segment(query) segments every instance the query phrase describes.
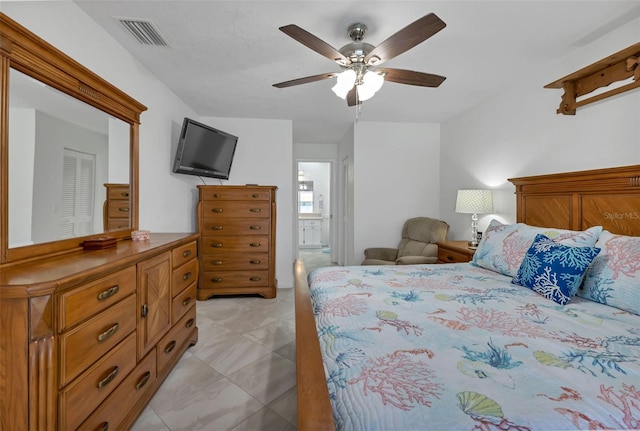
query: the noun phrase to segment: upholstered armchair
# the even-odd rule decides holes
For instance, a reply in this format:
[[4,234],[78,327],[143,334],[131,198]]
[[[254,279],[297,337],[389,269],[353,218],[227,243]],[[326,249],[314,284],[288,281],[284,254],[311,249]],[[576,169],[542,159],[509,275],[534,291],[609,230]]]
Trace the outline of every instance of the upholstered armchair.
[[434,263],[437,261],[438,251],[437,241],[447,240],[449,225],[443,221],[426,217],[416,217],[406,221],[403,227],[401,240],[397,248],[387,248],[383,247],[375,248],[368,248],[364,250],[365,258],[361,265],[397,265]]

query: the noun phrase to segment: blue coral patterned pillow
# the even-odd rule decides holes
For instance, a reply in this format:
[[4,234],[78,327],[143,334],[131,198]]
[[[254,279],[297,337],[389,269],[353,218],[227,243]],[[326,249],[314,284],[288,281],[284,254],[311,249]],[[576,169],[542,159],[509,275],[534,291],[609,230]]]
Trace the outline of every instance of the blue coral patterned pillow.
[[600,251],[598,247],[571,247],[559,243],[541,234],[537,234],[518,270],[517,276],[513,278],[512,283],[521,285],[529,288],[549,299],[550,299],[564,306],[576,292],[581,283],[590,264]]

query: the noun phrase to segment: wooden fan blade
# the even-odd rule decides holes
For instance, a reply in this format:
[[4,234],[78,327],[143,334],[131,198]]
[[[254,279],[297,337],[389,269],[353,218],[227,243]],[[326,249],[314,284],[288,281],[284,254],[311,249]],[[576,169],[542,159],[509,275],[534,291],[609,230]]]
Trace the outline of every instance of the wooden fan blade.
[[446,78],[446,77],[438,75],[400,69],[390,68],[377,68],[375,71],[379,73],[381,72],[385,74],[384,77],[385,81],[389,81],[404,84],[428,87],[439,87]]
[[368,65],[378,65],[389,60],[419,44],[443,29],[447,25],[439,17],[432,13],[421,18],[397,32],[377,46],[365,57],[364,62]]
[[346,99],[347,100],[347,104],[349,107],[357,105],[362,103],[357,97],[357,87],[354,85],[352,89],[348,92]]
[[311,49],[331,60],[345,65],[348,59],[341,53],[330,45],[303,29],[294,24],[290,24],[279,28],[280,30],[289,36]]
[[283,82],[272,85],[278,88],[284,88],[304,84],[318,81],[334,77],[338,75],[338,73],[325,73],[321,74],[305,77]]

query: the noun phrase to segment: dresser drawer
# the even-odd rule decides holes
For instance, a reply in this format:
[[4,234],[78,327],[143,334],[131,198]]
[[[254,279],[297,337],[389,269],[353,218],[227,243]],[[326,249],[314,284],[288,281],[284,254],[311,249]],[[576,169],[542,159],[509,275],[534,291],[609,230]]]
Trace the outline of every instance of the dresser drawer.
[[216,270],[245,270],[249,271],[258,270],[264,270],[268,269],[269,265],[268,255],[264,253],[230,253],[217,250],[208,252],[202,259],[203,271]]
[[268,252],[270,248],[270,236],[224,236],[203,236],[202,241],[202,252],[204,256],[212,252],[258,252]]
[[203,204],[203,214],[204,220],[211,218],[214,219],[223,217],[226,219],[231,219],[237,217],[266,218],[270,217],[270,201],[243,202],[245,201],[232,202],[222,201],[218,202],[206,201]]
[[103,357],[77,379],[66,387],[60,392],[59,415],[61,430],[74,430],[85,420],[87,413],[92,412],[125,378],[134,368],[136,364],[136,344],[135,333],[132,333],[116,347]]
[[264,287],[269,285],[269,271],[248,271],[205,271],[203,274],[203,279],[201,282],[201,286],[205,288],[215,288],[244,287]]
[[206,201],[218,201],[231,200],[236,201],[240,200],[255,201],[269,201],[271,198],[271,190],[243,189],[226,189],[225,187],[221,187],[214,191],[205,189],[201,190],[201,200]]
[[171,289],[172,293],[172,297],[178,294],[184,290],[187,286],[197,280],[198,272],[198,261],[194,259],[173,270],[172,277],[172,284]]
[[127,186],[112,186],[108,188],[108,196],[109,200],[129,200],[130,196],[129,187]]
[[128,218],[130,215],[130,208],[128,200],[118,200],[114,201],[110,201],[108,204],[108,213],[109,217],[114,218]]
[[59,326],[61,330],[65,330],[111,306],[122,299],[135,292],[136,288],[136,268],[133,266],[107,277],[101,279],[82,287],[68,291],[60,295],[59,300]]
[[230,219],[225,217],[217,219],[213,218],[208,218],[203,220],[202,235],[268,235],[271,224],[269,218],[244,218]]
[[460,263],[469,262],[471,259],[469,255],[451,250],[444,249],[440,248],[438,252],[438,262],[447,263]]
[[130,227],[129,220],[128,218],[113,218],[115,219],[110,219],[107,224],[106,230],[108,231],[112,231],[128,229]]
[[178,295],[172,300],[172,322],[177,322],[188,310],[195,302],[196,300],[197,283],[192,283],[191,285]]
[[196,312],[195,301],[193,301],[191,306],[186,313],[178,323],[161,339],[156,348],[157,356],[157,373],[160,374],[166,366],[172,363],[175,358],[181,354],[184,349],[189,337],[195,326],[196,320]]
[[[64,386],[104,354],[110,350],[136,328],[136,295],[132,295],[91,319],[65,333],[60,336],[60,387]],[[131,360],[135,363],[135,351]]]
[[149,353],[123,381],[90,416],[80,427],[78,431],[119,430],[129,411],[125,406],[134,406],[138,401],[153,385],[156,379],[156,352],[154,350]]
[[197,254],[197,242],[194,241],[192,242],[172,250],[172,262],[173,268],[179,267],[181,265],[194,258],[196,258]]

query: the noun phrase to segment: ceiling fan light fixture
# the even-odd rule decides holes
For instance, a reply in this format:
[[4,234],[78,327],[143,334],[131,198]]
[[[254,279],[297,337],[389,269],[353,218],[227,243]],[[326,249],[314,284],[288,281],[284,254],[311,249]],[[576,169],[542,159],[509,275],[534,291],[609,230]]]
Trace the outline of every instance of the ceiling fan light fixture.
[[374,96],[377,91],[381,88],[384,82],[384,76],[372,71],[367,71],[364,75],[361,84],[357,88],[358,93],[358,97],[360,101],[365,101],[369,99]]
[[353,87],[355,83],[356,79],[356,73],[353,69],[348,69],[343,72],[337,75],[337,80],[336,84],[332,88],[332,90],[336,95],[344,100],[349,92]]

